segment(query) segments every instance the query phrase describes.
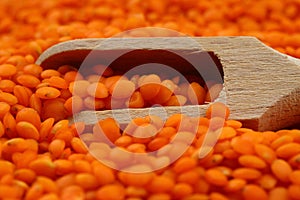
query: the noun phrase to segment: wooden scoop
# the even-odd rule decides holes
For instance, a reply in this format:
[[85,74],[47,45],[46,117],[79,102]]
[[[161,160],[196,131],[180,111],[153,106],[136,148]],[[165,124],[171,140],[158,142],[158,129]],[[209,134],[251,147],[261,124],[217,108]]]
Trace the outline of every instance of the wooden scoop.
[[[195,70],[188,66],[181,67],[187,60],[173,57],[168,52],[179,52],[190,60],[201,58],[205,52],[209,52],[216,64],[219,68],[221,74],[223,75],[224,87],[218,100],[225,101],[231,111],[230,118],[238,120],[242,122],[244,127],[248,127],[259,131],[272,130],[276,130],[295,125],[300,123],[300,62],[296,59],[280,53],[268,47],[255,38],[242,36],[244,37],[198,37],[192,38],[194,42],[190,42],[188,38],[181,37],[149,38],[112,38],[107,41],[107,39],[82,39],[65,42],[55,45],[42,53],[36,62],[44,68],[56,68],[62,65],[67,64],[79,67],[85,60],[90,55],[94,56],[94,60],[100,57],[102,61],[106,59],[110,60],[119,53],[133,51],[110,64],[115,68],[122,66],[125,70],[138,65],[149,61],[149,55],[152,55],[152,62],[161,62],[162,60],[167,64],[184,73]],[[204,115],[208,105],[190,105],[179,107],[162,107],[138,109],[126,109],[98,111],[84,111],[73,116],[76,121],[84,121],[88,124],[92,124],[101,119],[108,117],[118,117],[118,121],[122,123],[129,123],[128,112],[132,118],[140,116],[144,116],[150,113],[158,114],[165,111],[168,115],[180,112],[192,116]]]

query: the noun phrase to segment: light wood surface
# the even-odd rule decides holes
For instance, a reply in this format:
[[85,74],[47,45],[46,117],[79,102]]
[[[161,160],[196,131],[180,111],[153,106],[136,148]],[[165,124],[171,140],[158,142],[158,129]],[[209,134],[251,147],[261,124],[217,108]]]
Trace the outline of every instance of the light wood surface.
[[[120,60],[115,62],[115,66],[130,66],[134,60],[134,65],[139,65],[149,58],[147,55],[151,54],[152,50],[162,50],[158,56],[158,60],[162,60],[185,73],[193,72],[193,68],[189,66],[179,69],[185,61],[178,58],[169,57],[169,53],[164,54],[165,50],[177,53],[184,57],[188,57],[188,61],[197,63],[199,58],[207,52],[213,52],[219,60],[222,66],[220,70],[224,77],[224,87],[221,96],[218,100],[223,101],[228,105],[231,111],[230,119],[240,120],[245,126],[259,131],[280,129],[300,123],[300,69],[298,60],[292,59],[273,50],[262,43],[256,38],[243,36],[244,37],[227,37],[165,38],[123,38],[101,39],[86,39],[74,40],[58,44],[50,48],[40,55],[36,63],[46,68],[56,68],[61,65],[68,64],[80,67],[83,63],[88,64],[85,59],[87,56],[94,59],[99,58],[108,62],[116,58],[117,55],[131,51],[135,52]],[[84,121],[88,123],[93,123],[97,120],[109,117],[117,117],[121,123],[126,123],[133,117],[146,115],[150,113],[165,116],[164,112],[169,114],[181,112],[191,116],[203,115],[208,105],[199,105],[200,106],[165,107],[163,112],[161,107],[156,108],[136,109],[127,109],[99,111],[85,111],[73,116],[76,121]]]

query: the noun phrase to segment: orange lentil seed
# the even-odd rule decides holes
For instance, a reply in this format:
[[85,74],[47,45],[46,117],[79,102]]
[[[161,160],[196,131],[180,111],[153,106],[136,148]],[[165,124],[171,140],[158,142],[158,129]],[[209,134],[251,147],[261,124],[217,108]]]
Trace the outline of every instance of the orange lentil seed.
[[29,139],[33,139],[38,140],[39,138],[39,133],[35,126],[32,124],[28,122],[24,121],[21,121],[16,124],[16,130],[18,134],[18,136],[24,138]]
[[52,193],[57,193],[58,191],[57,185],[55,183],[51,178],[46,177],[42,176],[38,176],[36,179],[35,183],[37,183],[41,185],[44,189],[45,192]]
[[238,153],[243,154],[253,154],[254,152],[254,147],[253,143],[245,139],[243,139],[240,137],[236,137],[231,140],[231,145],[233,149],[234,150]]
[[62,189],[60,196],[60,198],[61,200],[76,199],[76,198],[80,199],[84,199],[84,191],[80,186],[76,185],[71,185],[69,186],[68,186]]
[[300,186],[300,170],[296,170],[292,172],[289,176],[290,181],[295,184],[299,184]]
[[194,82],[192,83],[191,83],[189,88],[188,89],[188,97],[192,104],[196,105],[198,104],[200,105],[204,103],[205,102],[205,98],[206,94],[205,89],[198,83]]
[[232,175],[234,178],[238,178],[248,180],[254,180],[259,178],[260,176],[261,178],[262,173],[259,171],[255,169],[249,168],[238,168],[233,171]]
[[78,153],[83,153],[83,154],[87,153],[87,148],[83,142],[79,138],[75,137],[73,137],[71,141],[71,145],[74,151]]
[[109,184],[100,188],[97,192],[97,199],[100,200],[123,200],[125,197],[126,191],[124,187],[120,185],[116,184]]
[[247,183],[246,180],[237,178],[236,178],[229,180],[228,183],[224,189],[225,191],[230,192],[236,192],[241,190],[246,184]]
[[40,98],[35,94],[32,94],[29,99],[29,106],[35,110],[40,114],[42,109],[42,102]]
[[0,102],[0,119],[3,119],[4,115],[8,112],[9,112],[10,108],[11,108],[9,104],[5,102]]
[[216,192],[212,192],[210,195],[210,199],[213,200],[229,200],[226,196],[220,193]]
[[41,125],[41,120],[39,115],[36,110],[35,110],[31,108],[24,108],[17,113],[16,118],[16,122],[24,121],[29,122],[32,124],[39,130]]
[[293,142],[291,143],[289,143],[281,146],[276,149],[276,153],[279,158],[283,158],[286,159],[290,158],[295,155],[299,153],[300,153],[300,144]]
[[287,144],[293,141],[293,138],[292,137],[287,135],[284,135],[280,137],[275,140],[271,143],[271,147],[274,149],[276,149],[281,146],[285,144]]
[[29,105],[30,97],[31,95],[27,92],[25,87],[24,86],[16,85],[14,88],[13,92],[16,97],[17,97],[18,101],[18,103],[24,106],[28,106]]
[[220,186],[226,186],[228,184],[228,180],[226,176],[221,172],[218,170],[214,169],[210,169],[208,170],[207,170],[205,174],[205,178],[208,182],[209,183],[213,185]]
[[145,103],[143,98],[140,92],[138,91],[134,91],[136,92],[133,92],[127,104],[129,105],[126,105],[130,108],[140,108],[144,107]]
[[107,88],[103,83],[97,82],[99,83],[91,83],[87,88],[87,92],[90,96],[98,98],[104,98],[108,97],[109,93]]
[[35,64],[30,64],[25,66],[24,66],[23,70],[25,74],[30,74],[36,77],[39,77],[43,70],[44,69],[40,66]]
[[17,73],[17,69],[16,66],[15,66],[11,64],[1,64],[0,67],[0,77],[9,77]]
[[157,193],[170,192],[173,188],[175,185],[174,180],[168,177],[164,176],[155,176],[147,186],[147,189],[152,192]]
[[18,103],[18,101],[17,97],[10,93],[0,91],[0,102],[5,102],[9,104],[9,105],[13,105],[17,103]]
[[273,189],[276,185],[278,181],[277,180],[273,175],[267,174],[262,175],[257,181],[261,187],[268,190]]
[[262,169],[266,167],[267,165],[264,160],[263,160],[260,158],[256,156],[250,155],[243,155],[241,156],[240,156],[238,160],[240,164],[244,166],[245,167],[260,169]]
[[58,139],[53,140],[49,145],[48,148],[49,151],[53,157],[53,158],[57,158],[62,154],[65,147],[65,141]]
[[83,105],[83,101],[81,97],[74,95],[73,95],[64,102],[64,107],[71,116],[72,114],[80,112],[81,109],[82,111]]
[[271,164],[277,157],[275,151],[271,148],[266,145],[260,144],[255,144],[254,149],[256,154],[265,161],[269,164]]
[[55,174],[55,166],[53,162],[48,158],[39,158],[37,159],[36,159],[29,164],[29,168],[34,171],[37,175],[44,176],[51,178],[54,178]]
[[148,173],[141,173],[143,174],[135,173],[131,173],[122,172],[118,173],[118,178],[125,184],[130,186],[139,187],[143,187],[147,186],[154,177],[154,174],[150,172]]
[[243,193],[243,196],[245,200],[255,199],[266,200],[268,199],[268,195],[267,192],[258,186],[253,184],[249,184],[245,186],[242,193]]
[[161,85],[161,81],[160,77],[154,74],[150,74],[139,80],[139,88],[142,95],[143,99],[148,100],[150,100],[154,98],[158,93],[160,89]]
[[290,199],[288,194],[288,190],[286,188],[282,187],[275,187],[277,188],[272,188],[274,189],[270,190],[269,195],[269,200],[286,200]]
[[51,87],[41,87],[43,88],[39,88],[36,90],[36,94],[39,98],[44,99],[53,99],[61,95],[60,91],[58,89]]
[[79,173],[75,175],[75,183],[85,190],[90,190],[98,188],[99,184],[99,183],[96,177],[89,173]]
[[24,86],[26,86],[24,87],[34,88],[40,84],[40,80],[36,77],[32,75],[28,74],[24,74],[17,77],[18,84],[19,83]]
[[40,75],[42,75],[40,76],[44,79],[49,78],[53,76],[60,76],[61,75],[57,70],[51,69],[45,69],[47,70],[43,70]]
[[189,184],[183,183],[177,183],[174,187],[174,189],[172,191],[172,196],[174,196],[176,198],[183,198],[187,196],[192,194],[193,193],[193,189]]
[[288,193],[289,197],[293,199],[298,200],[300,199],[300,185],[293,184],[292,186],[291,184],[288,188]]
[[0,80],[0,90],[4,92],[9,92],[7,93],[13,92],[14,86],[15,88],[16,83],[11,80],[7,79],[4,79]]
[[290,165],[285,160],[279,159],[277,159],[273,161],[271,165],[271,169],[273,173],[279,180],[283,182],[287,182],[289,181],[289,177],[292,172],[292,169]]
[[67,84],[66,80],[58,76],[52,76],[48,79],[47,80],[48,84],[49,82],[49,86],[61,89],[66,89],[68,88],[68,84]]
[[88,95],[87,89],[90,84],[88,81],[84,80],[78,80],[71,82],[69,85],[69,90],[73,95],[77,95],[81,97],[84,97]]
[[109,91],[113,98],[121,99],[126,98],[127,98],[133,95],[133,93],[135,90],[135,84],[132,82],[128,80],[121,80],[123,79],[119,80],[111,86],[111,87]]

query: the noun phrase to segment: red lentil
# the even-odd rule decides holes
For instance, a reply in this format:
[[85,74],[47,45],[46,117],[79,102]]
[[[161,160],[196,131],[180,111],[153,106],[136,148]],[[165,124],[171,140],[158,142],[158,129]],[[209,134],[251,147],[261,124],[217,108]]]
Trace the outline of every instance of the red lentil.
[[237,178],[236,178],[229,180],[228,183],[224,189],[225,191],[230,192],[236,192],[241,190],[246,184],[247,183],[246,180]]
[[9,105],[13,105],[17,103],[18,103],[18,101],[17,97],[10,93],[0,91],[0,100],[1,102],[5,102],[9,104]]
[[80,199],[84,199],[84,190],[79,186],[75,185],[72,185],[68,186],[62,189],[60,197],[61,200],[75,199],[76,198]]
[[9,112],[10,108],[10,105],[8,103],[4,102],[0,102],[0,119],[3,119],[4,115],[8,112]]
[[25,87],[24,86],[16,85],[14,88],[13,92],[16,97],[17,97],[18,101],[18,103],[24,106],[28,106],[29,105],[30,95],[32,95],[27,92]]
[[66,89],[68,88],[68,84],[67,84],[66,80],[58,76],[52,76],[48,79],[45,79],[47,83],[48,81],[49,85],[49,86],[54,87],[61,89]]
[[30,108],[25,108],[21,110],[17,113],[16,118],[16,122],[24,121],[29,122],[33,125],[35,126],[35,128],[39,130],[39,129],[41,125],[41,120],[39,115],[34,109]]
[[44,99],[53,99],[59,96],[60,96],[61,92],[57,89],[52,87],[41,87],[36,90],[36,94],[39,98]]
[[133,94],[131,96],[127,106],[130,108],[140,108],[144,107],[145,103],[143,98],[141,92],[137,91],[135,92],[133,92]]
[[[110,88],[110,93],[113,97],[114,98],[121,99],[130,97],[133,93],[135,89],[135,87],[134,83],[128,80],[118,80],[117,82],[113,84]],[[100,96],[99,98],[101,98]]]
[[281,146],[285,144],[287,144],[293,141],[293,138],[292,137],[287,135],[284,135],[280,137],[275,140],[271,143],[271,147],[274,149],[276,149]]
[[175,88],[171,88],[171,90],[168,86],[167,88],[167,83],[163,83],[166,81],[162,81],[160,88],[158,92],[155,96],[151,101],[153,104],[157,104],[162,105],[166,103],[171,97],[173,93],[174,89]]
[[269,192],[269,199],[272,200],[288,200],[289,198],[288,194],[288,190],[286,188],[282,187],[277,187],[273,189]]
[[154,193],[161,193],[168,192],[172,191],[172,190],[175,185],[174,180],[168,177],[164,176],[155,176],[147,186],[146,186],[148,190]]
[[62,153],[65,148],[65,143],[64,141],[59,139],[56,139],[54,140],[50,143],[48,147],[49,151],[51,154],[53,158],[58,158]]
[[286,159],[290,158],[295,155],[299,153],[300,153],[300,144],[292,142],[292,143],[287,144],[283,145],[280,147],[276,149],[276,153],[278,157]]
[[257,156],[249,155],[243,155],[241,156],[240,156],[238,160],[240,164],[244,166],[244,167],[248,167],[253,168],[262,169],[266,167],[267,166],[265,162],[266,161],[264,161],[258,157]]
[[32,124],[28,122],[25,121],[21,121],[16,124],[16,130],[18,134],[18,136],[24,138],[29,139],[29,138],[37,140],[39,140],[39,133],[35,126]]
[[90,84],[88,81],[84,80],[75,80],[77,81],[70,82],[69,87],[70,92],[74,95],[77,95],[81,97],[84,97],[88,95],[87,88]]
[[57,98],[53,99],[48,99],[43,102],[43,106],[41,112],[41,119],[44,120],[48,119],[49,118],[54,118],[56,122],[60,120],[64,120],[67,116],[67,114],[64,106],[65,100],[60,98]]
[[17,78],[17,82],[22,85],[30,88],[34,88],[40,84],[40,80],[36,77],[32,75],[28,74],[22,74],[24,75],[19,75]]
[[266,200],[268,199],[268,195],[267,192],[258,186],[256,185],[249,184],[245,186],[243,192],[243,196],[245,200],[255,199]]
[[3,77],[8,77],[12,76],[17,73],[17,69],[16,66],[15,66],[11,64],[3,64],[1,65],[0,66],[0,76]]
[[40,76],[44,79],[49,78],[53,76],[60,76],[61,75],[57,70],[51,69],[45,69],[47,70],[43,70],[40,75],[42,75]]
[[289,197],[293,199],[298,200],[300,199],[299,196],[300,198],[299,194],[300,196],[300,186],[298,185],[292,184],[294,185],[290,185],[288,188],[288,193]]
[[228,184],[228,180],[226,176],[221,172],[219,170],[213,169],[209,169],[205,174],[205,178],[207,181],[209,183],[213,185],[222,186],[226,186]]
[[272,189],[276,186],[277,182],[277,180],[273,175],[267,174],[265,174],[261,177],[260,177],[258,181],[257,181],[261,187],[268,190]]
[[150,100],[154,98],[159,92],[161,85],[161,78],[154,74],[152,74],[139,79],[139,81],[138,85],[139,85],[142,96],[145,100]]
[[262,174],[261,173],[261,172],[255,169],[249,168],[239,168],[234,170],[232,175],[234,178],[238,178],[246,180],[254,180],[260,178]]
[[189,88],[188,91],[188,96],[190,101],[194,104],[203,104],[205,100],[206,93],[204,89],[199,83],[194,82],[192,83],[191,83]]
[[143,174],[136,173],[132,173],[120,172],[119,174],[118,172],[118,177],[125,185],[139,187],[146,187],[154,177],[154,173],[150,172],[151,173],[141,173]]
[[13,92],[14,86],[15,88],[16,83],[11,80],[7,79],[4,79],[0,80],[0,89],[4,92]]
[[25,74],[30,74],[36,77],[39,77],[42,72],[43,72],[43,68],[41,66],[34,64],[29,64],[25,66],[24,66],[23,70]]
[[292,169],[290,165],[284,160],[280,159],[275,159],[271,165],[271,169],[273,173],[279,180],[283,182],[287,182],[289,181],[289,177],[292,172]]
[[32,184],[36,178],[36,175],[34,171],[29,169],[23,168],[24,169],[19,169],[15,170],[14,175],[14,177],[18,180],[20,180],[28,184]]
[[270,164],[277,158],[276,154],[273,149],[265,145],[261,144],[255,144],[254,149],[255,149],[255,153],[264,160],[268,163]]
[[125,199],[125,188],[123,186],[116,184],[109,184],[100,188],[97,192],[97,199],[102,200],[121,200]]
[[[106,87],[103,83],[94,83],[90,84],[87,88],[87,91],[89,95],[97,98],[104,98],[108,97],[109,93],[108,94],[108,89]],[[75,84],[77,84],[76,82]]]

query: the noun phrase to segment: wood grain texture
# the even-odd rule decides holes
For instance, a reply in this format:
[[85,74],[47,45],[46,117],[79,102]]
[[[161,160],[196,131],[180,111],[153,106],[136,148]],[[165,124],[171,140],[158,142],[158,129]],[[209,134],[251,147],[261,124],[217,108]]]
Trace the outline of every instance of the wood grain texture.
[[[160,49],[164,50],[175,51],[179,50],[188,54],[203,52],[213,52],[221,62],[224,75],[224,88],[220,99],[225,100],[231,111],[230,118],[242,121],[245,126],[259,131],[270,130],[275,130],[294,125],[300,122],[300,68],[296,61],[271,49],[263,44],[257,39],[252,37],[202,37],[200,38],[113,38],[108,40],[102,39],[89,39],[75,40],[59,44],[48,49],[40,56],[36,63],[46,68],[54,68],[64,64],[70,64],[79,67],[92,50],[98,52],[96,55],[110,56],[106,53],[110,51],[127,51],[139,49],[150,50]],[[88,112],[83,112],[74,116],[75,120],[83,120],[93,124],[96,118],[100,119],[113,116],[113,114],[125,122],[131,121],[126,114],[127,110],[116,110],[112,111],[108,110],[106,111]],[[208,105],[201,105],[199,106],[165,107],[166,112],[170,114],[184,111],[187,115],[194,116],[203,115]],[[139,116],[148,114],[149,109],[130,109],[131,117]],[[152,112],[159,113],[161,108],[151,108]]]

